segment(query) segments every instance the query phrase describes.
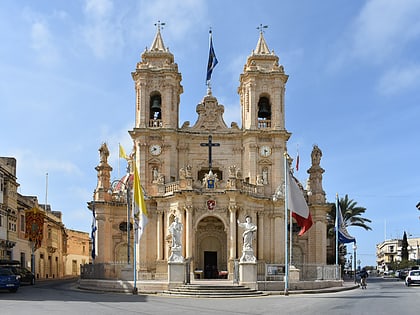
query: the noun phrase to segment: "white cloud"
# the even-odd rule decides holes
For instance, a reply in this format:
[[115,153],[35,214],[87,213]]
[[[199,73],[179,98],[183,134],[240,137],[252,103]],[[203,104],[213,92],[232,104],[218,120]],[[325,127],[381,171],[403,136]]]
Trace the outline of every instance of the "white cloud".
[[367,2],[358,15],[351,23],[349,28],[337,44],[339,52],[335,54],[327,68],[337,71],[345,64],[351,64],[357,61],[361,61],[370,64],[382,65],[392,60],[408,49],[410,44],[415,40],[419,39],[420,35],[420,1],[414,0],[399,1],[389,0],[372,0]]
[[96,57],[104,59],[108,56],[112,55],[121,51],[124,43],[123,33],[119,23],[119,17],[115,14],[113,2],[109,0],[87,0],[84,9],[86,24],[81,30],[85,41],[87,45],[93,52]]
[[108,0],[87,0],[85,6],[85,12],[95,18],[100,19],[109,16],[111,12],[112,13],[113,9],[113,5],[112,1]]
[[32,48],[37,52],[38,59],[42,64],[47,65],[52,65],[57,63],[60,59],[58,50],[54,43],[53,36],[49,28],[47,23],[44,21],[34,21],[31,27],[31,44]]
[[367,3],[353,24],[352,53],[357,58],[380,61],[387,60],[394,52],[405,48],[407,42],[420,35],[420,21],[418,18],[420,14],[420,2],[416,0],[399,1],[389,0],[372,0]]
[[397,93],[403,90],[415,88],[419,89],[420,75],[420,65],[418,64],[401,67],[395,66],[387,71],[382,77],[379,82],[377,86],[377,90],[382,94],[389,95]]

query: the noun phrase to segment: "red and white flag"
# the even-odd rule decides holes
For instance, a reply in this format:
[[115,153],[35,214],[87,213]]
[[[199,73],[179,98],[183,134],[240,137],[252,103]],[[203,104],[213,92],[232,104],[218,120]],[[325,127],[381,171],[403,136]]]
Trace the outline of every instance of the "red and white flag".
[[303,195],[302,191],[299,187],[293,175],[289,172],[287,179],[287,184],[288,190],[287,188],[288,198],[288,207],[291,212],[293,217],[297,222],[297,223],[301,229],[298,235],[301,236],[308,230],[309,230],[313,223],[311,215],[309,211],[309,208]]

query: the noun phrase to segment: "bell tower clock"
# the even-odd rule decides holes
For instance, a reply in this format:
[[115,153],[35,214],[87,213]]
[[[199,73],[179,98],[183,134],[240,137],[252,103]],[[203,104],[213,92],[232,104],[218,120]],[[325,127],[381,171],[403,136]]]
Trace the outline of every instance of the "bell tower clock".
[[130,134],[136,145],[136,158],[139,168],[141,178],[146,186],[157,182],[157,176],[160,182],[167,180],[175,176],[175,167],[177,163],[176,140],[172,132],[178,128],[180,96],[183,92],[183,88],[181,84],[182,77],[178,70],[178,66],[174,61],[174,56],[164,44],[161,33],[165,24],[158,21],[155,25],[158,29],[150,48],[145,50],[141,56],[141,61],[137,63],[136,68],[132,75],[134,82],[136,98],[135,121],[135,127]]

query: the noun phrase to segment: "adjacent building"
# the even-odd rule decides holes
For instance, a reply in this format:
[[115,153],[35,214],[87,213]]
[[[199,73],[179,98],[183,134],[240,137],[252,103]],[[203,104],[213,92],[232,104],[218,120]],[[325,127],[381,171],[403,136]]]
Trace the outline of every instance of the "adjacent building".
[[[19,260],[21,265],[33,271],[37,279],[50,278],[60,278],[66,275],[73,275],[80,274],[80,267],[76,268],[75,273],[72,264],[76,260],[78,265],[89,262],[89,233],[70,231],[70,245],[68,245],[69,234],[62,221],[62,213],[58,211],[53,211],[50,205],[39,204],[36,196],[23,196],[17,190],[19,186],[16,175],[17,162],[15,158],[7,157],[0,157],[0,260]],[[77,235],[78,241],[73,241],[73,235]],[[67,267],[69,259],[71,262],[71,267]],[[83,249],[82,243],[88,248]]]
[[[376,245],[377,268],[379,272],[388,271],[391,263],[398,262],[402,262],[401,248],[402,250],[402,239],[390,239],[382,242]],[[407,238],[408,246],[408,259],[414,261],[420,261],[420,238]]]

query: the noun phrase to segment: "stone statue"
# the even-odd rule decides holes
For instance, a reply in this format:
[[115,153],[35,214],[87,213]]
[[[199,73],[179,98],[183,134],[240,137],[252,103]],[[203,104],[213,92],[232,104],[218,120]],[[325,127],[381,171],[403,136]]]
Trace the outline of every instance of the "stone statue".
[[157,168],[153,168],[152,172],[153,174],[153,183],[157,182],[159,173]]
[[181,222],[180,224],[178,217],[175,217],[175,219],[169,227],[169,231],[172,236],[172,248],[180,248],[182,245],[181,241],[182,229],[183,227]]
[[252,249],[252,242],[254,238],[254,232],[256,232],[257,228],[255,224],[251,222],[251,217],[247,216],[244,223],[242,223],[238,220],[237,222],[240,227],[244,228],[243,237],[243,249]]
[[100,148],[99,150],[100,154],[100,162],[103,163],[107,163],[107,161],[109,154],[110,154],[106,143],[103,143]]
[[245,221],[244,223],[239,222],[239,219],[237,222],[240,227],[244,228],[243,237],[243,248],[242,255],[240,259],[240,262],[247,262],[256,263],[256,258],[254,254],[252,246],[252,242],[254,238],[254,234],[257,230],[257,226],[253,223],[251,222],[251,218],[250,216],[246,216]]
[[179,169],[179,179],[181,180],[186,178],[186,172],[185,167],[184,169],[183,167]]
[[322,156],[322,152],[318,147],[317,145],[314,145],[313,148],[311,155],[312,163],[313,166],[318,166],[320,165],[320,161]]

